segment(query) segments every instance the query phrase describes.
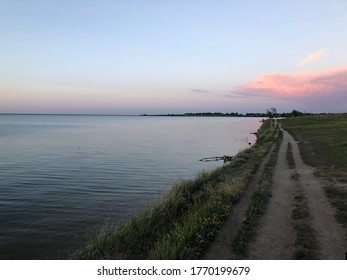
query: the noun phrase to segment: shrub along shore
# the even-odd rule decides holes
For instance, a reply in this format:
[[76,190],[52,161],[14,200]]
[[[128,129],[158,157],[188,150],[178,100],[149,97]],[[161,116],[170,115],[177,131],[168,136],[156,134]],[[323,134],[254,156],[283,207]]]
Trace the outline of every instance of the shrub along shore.
[[156,204],[139,214],[133,217],[124,225],[108,230],[104,230],[86,244],[77,252],[72,255],[72,259],[198,259],[203,256],[210,243],[216,236],[233,207],[243,194],[248,182],[258,167],[261,161],[270,148],[275,139],[276,127],[267,119],[258,130],[256,144],[238,153],[231,162],[212,171],[202,173],[194,179],[181,181],[174,185]]

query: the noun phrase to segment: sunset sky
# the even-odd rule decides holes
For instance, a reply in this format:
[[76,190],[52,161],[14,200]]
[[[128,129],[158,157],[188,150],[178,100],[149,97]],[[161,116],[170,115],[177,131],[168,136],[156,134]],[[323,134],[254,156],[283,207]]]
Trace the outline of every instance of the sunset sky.
[[294,109],[309,112],[347,112],[347,0],[341,0],[217,0],[177,0],[173,1],[141,0],[0,0],[0,113],[80,113],[103,114],[144,114],[198,112],[264,112],[267,108],[276,107],[279,112],[288,112]]

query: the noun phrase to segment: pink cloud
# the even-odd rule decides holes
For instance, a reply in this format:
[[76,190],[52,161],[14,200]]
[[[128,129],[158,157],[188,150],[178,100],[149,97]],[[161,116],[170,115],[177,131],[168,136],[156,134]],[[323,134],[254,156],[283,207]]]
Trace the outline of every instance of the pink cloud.
[[257,96],[277,98],[285,98],[312,97],[321,97],[345,94],[347,95],[347,67],[345,68],[334,69],[321,72],[291,73],[272,73],[263,75],[244,85],[235,88],[231,91],[234,96],[244,97],[251,96]]

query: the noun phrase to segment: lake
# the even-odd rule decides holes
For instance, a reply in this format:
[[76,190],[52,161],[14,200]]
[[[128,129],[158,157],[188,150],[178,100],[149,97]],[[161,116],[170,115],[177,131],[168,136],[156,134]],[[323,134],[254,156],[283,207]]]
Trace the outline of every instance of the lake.
[[139,212],[161,197],[166,190],[178,180],[193,178],[200,172],[221,166],[223,162],[200,163],[200,158],[235,154],[257,140],[252,133],[261,126],[260,118],[198,117],[101,116],[59,115],[0,115],[0,259],[64,259],[98,231],[126,221],[130,216]]

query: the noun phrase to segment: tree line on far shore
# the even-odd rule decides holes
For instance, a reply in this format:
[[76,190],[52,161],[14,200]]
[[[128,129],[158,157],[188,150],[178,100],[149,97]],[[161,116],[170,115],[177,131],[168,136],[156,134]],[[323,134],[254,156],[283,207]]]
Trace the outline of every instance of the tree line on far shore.
[[278,117],[296,117],[306,115],[312,115],[312,113],[300,112],[302,111],[294,110],[289,113],[278,113],[276,109],[277,108],[271,107],[273,108],[267,109],[265,113],[245,113],[245,114],[234,112],[229,113],[215,112],[202,112],[194,113],[172,114],[166,114],[152,115],[144,114],[141,116],[163,116],[184,117],[265,117],[271,118]]

